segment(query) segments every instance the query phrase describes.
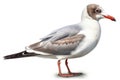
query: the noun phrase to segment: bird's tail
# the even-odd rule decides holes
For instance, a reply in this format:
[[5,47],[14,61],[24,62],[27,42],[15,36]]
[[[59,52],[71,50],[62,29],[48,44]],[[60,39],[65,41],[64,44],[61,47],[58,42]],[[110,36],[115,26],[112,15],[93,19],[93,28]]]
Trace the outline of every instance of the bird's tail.
[[5,56],[4,55],[4,59],[8,59],[21,58],[25,57],[36,56],[40,54],[33,53],[29,53],[25,51],[24,51],[17,53]]

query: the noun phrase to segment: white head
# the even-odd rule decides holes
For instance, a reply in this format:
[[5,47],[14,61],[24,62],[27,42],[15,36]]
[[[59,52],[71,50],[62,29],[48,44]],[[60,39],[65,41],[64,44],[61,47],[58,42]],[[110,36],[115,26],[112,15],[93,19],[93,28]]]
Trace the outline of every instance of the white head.
[[87,6],[83,11],[82,15],[82,19],[86,18],[93,19],[97,21],[99,21],[101,19],[105,18],[109,19],[113,21],[116,21],[115,18],[109,15],[105,14],[102,8],[103,7],[98,6],[100,5],[94,4],[91,4],[87,5]]

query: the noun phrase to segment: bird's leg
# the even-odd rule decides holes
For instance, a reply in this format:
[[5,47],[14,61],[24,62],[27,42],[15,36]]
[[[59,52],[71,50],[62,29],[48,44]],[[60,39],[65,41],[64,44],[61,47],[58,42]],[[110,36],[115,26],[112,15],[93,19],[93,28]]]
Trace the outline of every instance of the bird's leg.
[[70,69],[68,65],[68,59],[66,59],[65,62],[65,64],[67,68],[69,75],[71,73]]
[[71,72],[69,67],[68,64],[68,59],[66,59],[65,62],[66,68],[67,66],[68,74],[69,76],[67,77],[72,76],[76,76],[82,74],[80,73],[75,73]]
[[69,59],[66,59],[65,62],[65,64],[68,70],[68,73],[62,73],[61,70],[60,64],[61,64],[59,59],[58,61],[58,67],[59,73],[57,74],[61,77],[69,77],[78,76],[80,74],[78,73],[72,73],[69,68],[67,60]]
[[61,71],[60,63],[61,64],[60,60],[58,60],[58,61],[58,68],[59,72],[58,75],[62,74]]
[[61,71],[60,63],[61,65],[60,60],[58,60],[58,67],[59,73],[57,74],[61,77],[72,77],[74,75],[72,74],[63,74]]

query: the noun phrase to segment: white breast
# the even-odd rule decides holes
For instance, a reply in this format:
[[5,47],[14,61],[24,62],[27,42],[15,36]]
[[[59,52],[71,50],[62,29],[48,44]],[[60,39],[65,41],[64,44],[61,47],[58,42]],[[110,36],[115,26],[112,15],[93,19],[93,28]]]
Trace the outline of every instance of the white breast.
[[99,40],[101,32],[100,26],[98,22],[94,20],[85,20],[87,21],[81,22],[82,29],[79,34],[84,34],[85,36],[85,38],[81,41],[83,42],[80,42],[79,46],[73,51],[71,52],[71,56],[68,57],[70,58],[74,58],[83,56],[87,54],[93,49],[95,48]]

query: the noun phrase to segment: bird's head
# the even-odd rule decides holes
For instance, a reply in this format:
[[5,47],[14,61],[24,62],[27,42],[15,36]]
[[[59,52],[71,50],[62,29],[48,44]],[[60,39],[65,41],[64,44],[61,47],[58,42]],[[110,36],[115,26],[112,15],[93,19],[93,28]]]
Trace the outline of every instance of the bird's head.
[[96,4],[91,4],[87,5],[87,7],[83,10],[82,17],[83,18],[88,18],[93,19],[99,21],[101,19],[105,18],[109,19],[113,21],[116,21],[114,17],[109,15],[104,12],[103,8]]

